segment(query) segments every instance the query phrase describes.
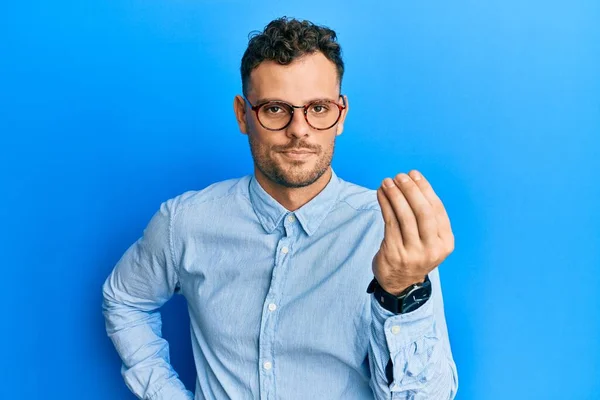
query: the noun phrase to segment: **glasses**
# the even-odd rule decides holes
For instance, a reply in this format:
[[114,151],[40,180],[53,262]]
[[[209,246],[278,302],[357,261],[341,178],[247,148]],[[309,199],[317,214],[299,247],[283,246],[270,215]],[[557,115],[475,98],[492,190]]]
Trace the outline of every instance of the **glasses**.
[[331,100],[317,100],[302,106],[295,106],[283,101],[269,101],[254,105],[244,96],[245,100],[256,114],[259,123],[267,130],[276,131],[285,129],[291,122],[293,118],[294,109],[303,109],[304,113],[305,119],[309,126],[317,130],[326,130],[331,128],[337,124],[340,118],[342,112],[346,107],[344,98],[342,95],[343,106]]

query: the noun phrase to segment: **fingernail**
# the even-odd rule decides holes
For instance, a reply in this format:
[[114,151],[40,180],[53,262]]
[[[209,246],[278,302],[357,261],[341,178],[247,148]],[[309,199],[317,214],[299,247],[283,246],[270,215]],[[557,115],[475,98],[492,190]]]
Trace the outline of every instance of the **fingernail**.
[[406,175],[406,174],[402,174],[399,176],[399,180],[404,183],[409,181],[410,180],[409,176]]
[[394,184],[394,182],[389,178],[385,178],[383,182],[383,185],[388,188],[393,186]]
[[418,172],[414,171],[411,174],[411,178],[412,176],[413,180],[417,181],[421,179],[421,175]]

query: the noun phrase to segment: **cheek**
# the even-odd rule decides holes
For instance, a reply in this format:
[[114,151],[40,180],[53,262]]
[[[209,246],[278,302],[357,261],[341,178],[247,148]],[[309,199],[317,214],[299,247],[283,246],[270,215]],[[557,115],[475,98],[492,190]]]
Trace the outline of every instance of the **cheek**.
[[333,150],[337,136],[337,132],[335,130],[332,134],[332,135],[329,140],[325,143],[322,144],[321,148],[323,152],[330,152]]
[[261,132],[254,129],[250,129],[249,137],[251,144],[258,153],[265,155],[272,156],[271,153],[272,143],[269,142],[267,137]]
[[247,119],[247,124],[250,131],[254,133],[258,130],[257,122],[254,117],[250,117],[248,118]]

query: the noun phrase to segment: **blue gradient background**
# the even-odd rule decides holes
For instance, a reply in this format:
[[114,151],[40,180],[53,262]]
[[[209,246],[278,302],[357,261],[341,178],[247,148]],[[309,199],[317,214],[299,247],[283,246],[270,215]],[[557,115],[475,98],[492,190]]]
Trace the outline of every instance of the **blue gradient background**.
[[[2,276],[1,399],[134,399],[120,377],[120,361],[105,332],[101,308],[101,284],[127,247],[136,240],[161,202],[185,191],[253,172],[247,137],[239,133],[232,110],[233,96],[240,92],[239,64],[250,31],[263,28],[271,19],[284,15],[307,18],[338,31],[347,67],[343,87],[351,106],[344,134],[338,138],[333,166],[342,178],[375,189],[384,177],[417,168],[427,176],[447,207],[456,237],[456,250],[441,266],[449,331],[460,380],[459,399],[600,399],[600,276],[600,177],[600,1],[471,1],[305,2],[114,1],[5,2],[0,9],[0,242]],[[171,344],[172,363],[188,387],[193,389],[194,376],[185,299],[177,296],[163,308],[164,334]]]

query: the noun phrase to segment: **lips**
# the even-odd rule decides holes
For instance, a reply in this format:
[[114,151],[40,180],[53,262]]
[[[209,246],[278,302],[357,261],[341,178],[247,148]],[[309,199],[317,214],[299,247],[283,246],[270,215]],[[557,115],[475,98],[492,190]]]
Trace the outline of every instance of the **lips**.
[[314,152],[304,151],[284,151],[286,152],[281,152],[286,158],[294,160],[303,160],[308,159],[311,155],[315,154]]

